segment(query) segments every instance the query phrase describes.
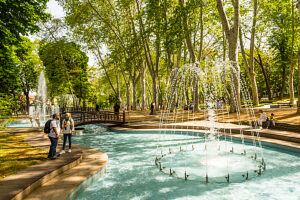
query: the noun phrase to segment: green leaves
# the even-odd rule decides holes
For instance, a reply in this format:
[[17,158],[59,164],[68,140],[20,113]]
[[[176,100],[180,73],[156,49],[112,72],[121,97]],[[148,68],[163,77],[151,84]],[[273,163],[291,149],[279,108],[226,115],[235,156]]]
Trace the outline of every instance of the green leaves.
[[7,44],[11,45],[14,44],[20,40],[20,35],[26,35],[30,33],[36,33],[39,29],[37,23],[42,20],[45,20],[50,14],[45,13],[46,7],[48,0],[21,0],[23,1],[15,0],[8,0],[6,1],[2,0],[0,3],[0,40],[1,46]]
[[88,58],[84,52],[82,52],[79,45],[73,42],[69,42],[62,38],[56,42],[42,43],[39,52],[40,57],[45,67],[46,75],[49,81],[48,86],[49,94],[52,99],[60,95],[65,94],[74,94],[80,99],[86,99],[88,94],[89,86],[87,75],[87,68]]

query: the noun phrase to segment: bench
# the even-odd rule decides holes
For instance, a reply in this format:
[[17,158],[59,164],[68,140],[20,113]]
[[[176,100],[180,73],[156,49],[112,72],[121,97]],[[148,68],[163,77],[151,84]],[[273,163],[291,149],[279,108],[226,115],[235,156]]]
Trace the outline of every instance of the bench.
[[284,106],[294,107],[293,106],[293,104],[291,104],[288,102],[284,102],[280,103],[277,103],[277,104],[279,107]]

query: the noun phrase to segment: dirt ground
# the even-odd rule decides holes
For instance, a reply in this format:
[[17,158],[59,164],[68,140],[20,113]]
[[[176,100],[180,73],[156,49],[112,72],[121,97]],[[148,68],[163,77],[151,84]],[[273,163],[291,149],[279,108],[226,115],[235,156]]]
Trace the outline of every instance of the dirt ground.
[[[261,109],[269,116],[274,113],[277,122],[295,124],[300,124],[300,115],[296,114],[297,108],[277,108],[275,109]],[[193,120],[202,120],[206,118],[207,114],[202,111],[196,112],[194,113],[186,111],[178,111],[177,114],[173,113],[167,113],[165,110],[164,119],[168,119],[169,122]],[[157,112],[156,115],[149,115],[150,111],[131,111],[126,113],[128,122],[135,123],[139,122],[141,123],[149,121],[155,121],[159,122],[160,120],[161,111]],[[250,116],[251,119],[253,115],[249,115],[245,109],[243,109],[240,115],[240,120],[238,119],[238,115],[235,113],[230,113],[228,118],[228,112],[219,110],[214,112],[214,117],[216,121],[223,122],[236,122],[240,121],[243,122],[247,122]],[[259,109],[254,109],[255,118],[258,119],[259,117]]]

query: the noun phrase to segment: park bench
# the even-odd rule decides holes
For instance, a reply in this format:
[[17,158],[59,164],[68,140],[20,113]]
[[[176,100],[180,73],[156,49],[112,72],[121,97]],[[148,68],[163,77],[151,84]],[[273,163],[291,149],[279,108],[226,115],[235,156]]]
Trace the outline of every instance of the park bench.
[[277,103],[277,104],[279,107],[284,106],[294,107],[293,106],[293,104],[291,104],[288,102],[280,102],[282,103]]

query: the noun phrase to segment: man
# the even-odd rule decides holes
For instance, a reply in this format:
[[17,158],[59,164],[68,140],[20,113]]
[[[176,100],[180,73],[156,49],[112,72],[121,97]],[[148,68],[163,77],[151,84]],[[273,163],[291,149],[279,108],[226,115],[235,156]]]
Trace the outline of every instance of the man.
[[115,116],[117,119],[118,121],[119,119],[119,114],[120,106],[117,101],[114,106],[114,112]]
[[53,119],[50,124],[50,133],[48,134],[51,144],[49,151],[48,158],[48,159],[55,160],[56,158],[56,148],[58,143],[59,133],[59,128],[58,124],[59,116],[58,114],[53,114]]

